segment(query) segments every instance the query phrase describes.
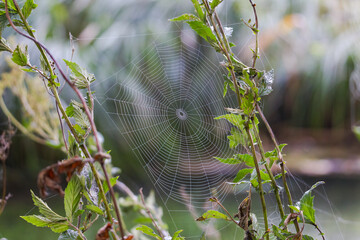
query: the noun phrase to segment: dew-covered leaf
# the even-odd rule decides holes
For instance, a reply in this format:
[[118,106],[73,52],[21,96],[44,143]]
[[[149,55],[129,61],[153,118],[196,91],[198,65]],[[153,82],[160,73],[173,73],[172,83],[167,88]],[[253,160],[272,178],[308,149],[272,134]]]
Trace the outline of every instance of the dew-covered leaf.
[[77,239],[79,235],[77,231],[69,229],[65,232],[62,232],[59,237],[58,240],[75,240]]

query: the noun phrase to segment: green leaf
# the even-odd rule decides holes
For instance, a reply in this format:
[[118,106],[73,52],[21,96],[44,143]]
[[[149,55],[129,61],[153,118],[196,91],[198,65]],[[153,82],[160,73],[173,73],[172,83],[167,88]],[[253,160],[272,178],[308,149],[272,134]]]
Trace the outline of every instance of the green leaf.
[[243,127],[244,123],[243,117],[241,115],[235,114],[224,114],[226,115],[222,115],[214,118],[215,120],[224,119],[225,119],[231,123],[235,126],[239,127]]
[[5,51],[12,52],[12,50],[8,44],[6,40],[7,39],[5,39],[1,37],[0,44],[0,52],[1,52]]
[[279,228],[275,225],[272,226],[272,231],[275,236],[277,240],[287,240],[288,238],[289,237],[294,235],[294,234],[287,232],[289,231],[283,230]]
[[172,237],[172,240],[182,240],[186,238],[180,237],[179,238],[179,234],[184,230],[179,230],[175,232]]
[[245,168],[240,170],[239,171],[236,176],[233,180],[233,183],[237,183],[245,178],[248,174],[252,173],[253,169],[249,168]]
[[139,224],[150,224],[152,223],[152,219],[148,217],[139,217],[135,219],[134,222],[134,223]]
[[[250,181],[251,182],[253,187],[256,188],[257,188],[259,184],[258,179],[257,173],[255,168],[254,168],[251,174]],[[262,184],[266,183],[271,181],[269,174],[265,173],[262,169],[260,172],[260,173]]]
[[216,37],[213,33],[210,27],[205,24],[201,21],[187,21],[187,22],[192,29],[201,37],[205,39],[207,42],[212,43],[216,43],[217,41]]
[[25,51],[23,52],[19,46],[20,45],[18,45],[13,52],[12,57],[12,61],[18,65],[21,66],[26,66],[29,62],[29,58],[27,46],[25,47]]
[[[8,9],[16,11],[16,8],[14,3],[13,0],[7,0],[8,7]],[[1,7],[5,9],[5,2],[6,0],[2,0],[3,3]]]
[[73,175],[67,186],[65,190],[64,201],[65,212],[68,219],[72,222],[73,216],[77,209],[81,198],[82,194],[83,187],[79,178],[76,174],[73,174]]
[[[119,176],[117,176],[110,179],[111,188],[112,187],[116,184],[116,182]],[[109,190],[109,188],[106,181],[104,181],[103,184],[103,188],[105,193],[107,193]]]
[[238,145],[245,146],[246,146],[248,142],[248,138],[247,138],[246,134],[245,134],[238,129],[236,128],[232,128],[231,130],[231,134],[233,135],[229,135],[227,138],[229,139],[229,144],[230,148],[234,148],[238,146]]
[[47,227],[52,221],[49,219],[43,216],[39,215],[30,215],[28,216],[19,216],[23,219],[29,223],[30,223],[38,227]]
[[70,77],[75,86],[80,89],[85,89],[89,87],[91,83],[95,81],[95,77],[94,75],[89,73],[84,69],[80,67],[77,63],[68,61],[64,59],[63,59],[67,66],[69,67],[72,74]]
[[306,220],[310,221],[313,224],[315,224],[315,211],[313,203],[314,198],[315,197],[311,195],[312,190],[313,190],[318,186],[325,183],[326,182],[320,181],[313,185],[309,190],[305,192],[300,200],[301,201],[297,203],[297,206],[299,206],[301,211],[303,211],[304,216]]
[[[170,21],[174,22],[179,21],[183,21],[187,22],[188,21],[199,21],[200,19],[200,18],[192,14],[183,14],[183,15],[170,19]],[[198,0],[194,0],[196,1]]]
[[213,219],[211,218],[219,219],[230,220],[226,215],[215,210],[209,210],[203,214],[198,219],[197,217],[196,221],[204,221],[208,219]]
[[191,0],[198,15],[200,19],[204,22],[205,22],[206,18],[206,16],[201,6],[198,1],[199,0]]
[[73,127],[77,133],[78,134],[82,136],[83,136],[87,133],[86,132],[80,125],[76,124],[74,125],[73,126]]
[[229,86],[228,82],[224,82],[223,95],[223,97],[225,97],[227,93],[228,89],[228,84]]
[[45,216],[47,218],[53,222],[60,221],[66,221],[67,219],[54,212],[43,200],[35,195],[32,190],[30,190],[34,204],[39,208],[39,212]]
[[249,154],[237,154],[235,155],[237,159],[241,162],[245,163],[247,166],[251,167],[255,167],[253,156]]
[[27,0],[24,5],[22,9],[21,10],[25,18],[28,18],[30,15],[33,9],[34,10],[37,6],[38,5],[34,3],[34,0]]
[[91,211],[92,212],[93,212],[99,215],[104,215],[104,212],[98,207],[94,205],[86,205],[85,208]]
[[47,227],[51,228],[51,230],[57,233],[60,233],[65,231],[69,228],[66,218],[65,220],[57,221],[52,220],[43,216],[37,215],[30,215],[28,216],[21,216],[24,220],[38,227]]
[[291,209],[295,212],[299,212],[300,211],[298,207],[291,205],[289,205],[290,210]]
[[162,238],[158,235],[155,233],[154,232],[151,228],[145,225],[142,225],[136,228],[136,230],[138,230],[142,232],[147,235],[151,236],[159,240],[162,240]]
[[214,10],[222,1],[223,0],[213,0],[210,5],[212,7],[210,8]]
[[79,235],[77,231],[73,230],[69,230],[71,229],[67,230],[66,232],[61,233],[58,239],[59,240],[76,240]]
[[213,157],[216,159],[221,162],[225,164],[233,165],[235,164],[239,164],[242,162],[238,159],[234,158],[225,158]]
[[310,236],[306,235],[303,235],[302,238],[302,240],[314,240],[314,238]]

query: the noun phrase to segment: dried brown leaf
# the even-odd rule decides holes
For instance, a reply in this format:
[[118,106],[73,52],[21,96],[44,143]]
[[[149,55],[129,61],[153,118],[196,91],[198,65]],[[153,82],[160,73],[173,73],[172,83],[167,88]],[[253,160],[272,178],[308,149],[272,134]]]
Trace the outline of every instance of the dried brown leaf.
[[112,224],[111,223],[107,223],[106,225],[99,229],[96,236],[96,240],[105,240],[110,239],[110,235],[109,232],[112,228]]

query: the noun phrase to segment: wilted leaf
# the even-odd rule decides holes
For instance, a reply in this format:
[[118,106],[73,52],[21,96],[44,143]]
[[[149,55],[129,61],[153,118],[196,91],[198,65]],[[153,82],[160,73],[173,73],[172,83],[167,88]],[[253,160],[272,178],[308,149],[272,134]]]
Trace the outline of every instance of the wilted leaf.
[[111,223],[107,223],[106,225],[99,229],[96,236],[96,240],[105,240],[110,239],[109,231],[112,229],[112,225]]
[[218,219],[230,220],[226,215],[215,210],[209,210],[203,214],[198,219],[197,217],[196,221],[205,221],[205,220],[213,218]]
[[50,165],[39,172],[37,182],[41,197],[44,198],[48,196],[48,191],[53,191],[57,192],[61,195],[65,195],[63,189],[62,191],[60,174],[65,173],[67,177],[67,181],[69,181],[74,171],[78,170],[78,171],[82,169],[84,165],[83,158],[75,157],[70,159]]

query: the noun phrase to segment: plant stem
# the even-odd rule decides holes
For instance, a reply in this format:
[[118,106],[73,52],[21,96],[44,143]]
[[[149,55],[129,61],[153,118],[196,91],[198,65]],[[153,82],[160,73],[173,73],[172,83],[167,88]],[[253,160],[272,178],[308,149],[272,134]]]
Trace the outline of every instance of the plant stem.
[[[281,163],[280,164],[282,175],[283,184],[287,195],[289,205],[293,205],[293,203],[291,193],[287,183],[286,177],[285,166],[285,161],[283,160],[283,156],[278,144],[278,143],[272,129],[262,111],[259,105],[257,103],[256,108],[261,118],[264,123],[271,138],[278,154],[279,159]],[[295,222],[295,227],[298,234],[300,232],[300,228],[297,220],[295,219],[294,224]],[[294,212],[290,207],[289,209],[290,213],[294,213]]]
[[[265,227],[265,233],[268,229],[268,221],[266,204],[264,196],[264,192],[262,186],[262,182],[260,170],[258,163],[257,157],[256,155],[254,141],[251,133],[249,128],[249,124],[247,124],[246,129],[247,134],[250,141],[252,154],[254,158],[254,163],[257,174],[259,187],[259,191],[261,202],[264,219]],[[269,236],[267,234],[266,236],[267,240],[269,240]]]
[[237,225],[239,225],[238,221],[237,223],[236,221],[228,211],[220,202],[216,197],[213,197],[210,199],[214,200],[215,200],[215,201],[226,213],[230,218],[232,222],[233,222]]
[[[260,151],[261,157],[267,172],[269,174],[274,191],[276,199],[280,214],[281,218],[283,219],[285,215],[279,192],[279,188],[274,177],[272,172],[267,162],[266,161],[265,153],[264,150],[260,136],[257,130],[255,130],[254,133],[257,141],[258,147],[258,148]],[[253,125],[255,125],[254,123],[253,121]]]
[[257,58],[258,58],[259,45],[258,40],[258,20],[256,8],[256,4],[254,4],[252,0],[249,0],[249,1],[252,6],[255,18],[255,28],[257,29],[252,29],[255,35],[256,41],[255,39],[256,44],[254,53],[253,60],[252,68],[255,68]]

